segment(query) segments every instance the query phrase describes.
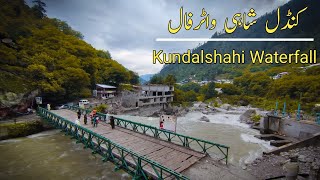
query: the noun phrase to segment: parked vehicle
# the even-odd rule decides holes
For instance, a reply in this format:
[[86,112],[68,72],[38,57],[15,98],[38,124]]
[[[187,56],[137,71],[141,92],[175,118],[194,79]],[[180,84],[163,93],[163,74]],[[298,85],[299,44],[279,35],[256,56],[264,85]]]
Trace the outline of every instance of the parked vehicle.
[[83,99],[79,101],[79,104],[84,104],[85,105],[89,104],[89,101],[85,99]]
[[57,109],[67,109],[68,105],[66,104],[65,104],[58,106]]

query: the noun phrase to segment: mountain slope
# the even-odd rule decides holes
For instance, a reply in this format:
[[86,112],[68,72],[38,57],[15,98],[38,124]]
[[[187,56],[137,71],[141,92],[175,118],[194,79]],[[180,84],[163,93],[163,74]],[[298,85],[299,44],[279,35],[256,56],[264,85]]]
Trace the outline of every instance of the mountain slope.
[[[25,4],[24,0],[0,0],[0,84],[0,109],[16,106],[18,104],[8,102],[14,102],[24,97],[28,97],[29,93],[38,90],[39,95],[43,97],[44,102],[57,103],[68,101],[82,97],[87,97],[91,95],[91,89],[98,83],[103,83],[115,85],[124,82],[130,82],[136,76],[133,72],[128,70],[116,61],[111,59],[110,52],[96,49],[89,44],[82,40],[83,37],[80,32],[74,30],[65,22],[59,20],[46,17],[42,8],[37,4],[31,8]],[[24,109],[32,103],[32,96],[24,103],[23,108],[17,107],[19,111]]]
[[149,81],[154,74],[143,74],[145,75],[142,75],[139,77],[145,81]]
[[[316,38],[314,42],[208,42],[202,45],[197,48],[193,49],[193,53],[199,53],[202,49],[207,53],[211,53],[215,49],[220,53],[230,53],[233,49],[239,52],[243,50],[247,53],[251,50],[264,50],[268,52],[291,53],[298,49],[302,51],[307,51],[311,49],[320,49],[320,23],[318,23],[318,18],[320,18],[320,11],[318,11],[318,7],[320,7],[320,1],[308,0],[303,1],[297,0],[292,0],[280,8],[281,19],[285,19],[280,23],[280,27],[284,26],[288,18],[286,16],[289,8],[294,14],[307,6],[309,8],[299,16],[299,25],[293,29],[281,31],[279,30],[273,34],[267,34],[265,31],[265,24],[268,19],[270,26],[276,25],[277,18],[277,12],[276,10],[270,13],[268,13],[258,19],[257,24],[253,25],[250,29],[246,31],[238,28],[233,34],[221,34],[215,33],[211,38],[248,38],[269,37],[267,38],[280,37],[284,38],[291,37],[295,38],[308,37]],[[179,81],[192,75],[196,75],[196,79],[202,80],[222,74],[227,73],[231,79],[232,78],[241,75],[245,65],[232,64],[234,65],[226,64],[170,64],[164,66],[159,75],[163,75],[174,74]],[[276,64],[271,65],[260,65],[256,67],[256,70],[263,71],[272,67],[282,65]]]

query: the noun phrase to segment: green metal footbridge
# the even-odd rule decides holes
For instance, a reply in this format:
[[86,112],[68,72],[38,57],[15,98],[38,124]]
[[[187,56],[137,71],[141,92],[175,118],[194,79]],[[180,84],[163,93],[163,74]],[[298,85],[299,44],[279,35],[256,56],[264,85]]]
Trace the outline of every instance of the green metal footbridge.
[[68,109],[49,111],[40,107],[37,110],[38,115],[73,138],[77,140],[77,143],[83,143],[85,148],[91,148],[93,154],[100,154],[103,161],[110,161],[114,163],[116,170],[122,168],[132,175],[133,179],[189,179],[181,173],[185,170],[190,167],[209,154],[219,160],[224,161],[227,165],[229,147],[224,145],[219,144],[167,131],[151,126],[119,118],[115,117],[116,129],[111,129],[111,126],[107,124],[107,114],[97,113],[102,121],[97,127],[93,128],[90,122],[85,126],[81,121],[80,125],[73,122],[77,116],[75,111],[79,110],[88,113],[91,111],[77,107],[69,106]]

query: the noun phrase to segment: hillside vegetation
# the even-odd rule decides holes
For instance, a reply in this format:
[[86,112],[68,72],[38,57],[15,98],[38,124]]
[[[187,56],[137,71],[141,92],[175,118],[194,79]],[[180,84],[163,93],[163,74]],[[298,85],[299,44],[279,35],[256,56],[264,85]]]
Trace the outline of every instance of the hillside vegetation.
[[[315,104],[320,104],[320,67],[302,68],[308,66],[308,64],[250,64],[251,60],[246,60],[247,64],[172,64],[164,66],[158,76],[174,75],[178,81],[187,80],[191,77],[197,81],[207,80],[222,79],[221,78],[234,80],[234,84],[226,84],[220,85],[216,84],[216,87],[221,87],[223,92],[220,96],[226,102],[239,105],[246,105],[251,104],[255,106],[270,109],[274,108],[277,100],[282,103],[286,100],[289,110],[293,111],[297,109],[300,102],[303,110],[310,112],[320,112],[320,109],[315,108]],[[320,14],[318,7],[320,7],[320,1],[308,0],[303,1],[297,0],[292,0],[280,7],[281,21],[280,27],[284,26],[288,19],[286,16],[289,8],[293,14],[308,6],[308,8],[299,18],[299,25],[293,28],[282,31],[279,30],[273,34],[267,34],[265,31],[265,24],[268,19],[270,26],[276,25],[277,15],[277,11],[270,12],[260,17],[255,25],[254,25],[247,31],[238,28],[233,34],[215,33],[211,38],[249,38],[268,37],[272,38],[279,37],[286,38],[291,37],[302,38],[300,37],[314,38],[315,42],[208,42],[198,47],[193,49],[193,53],[199,53],[202,49],[207,53],[212,53],[215,48],[220,53],[230,53],[234,49],[238,52],[244,50],[247,54],[249,51],[262,50],[272,53],[276,51],[279,53],[293,53],[298,49],[303,52],[307,52],[311,49],[315,49],[318,51],[317,58],[317,63],[320,63],[319,57],[320,43],[320,25],[318,21]],[[280,79],[275,80],[270,78],[282,72],[287,72],[290,74],[285,76]]]
[[3,95],[9,92],[16,93],[28,93],[36,89],[40,90],[40,94],[47,102],[58,102],[72,100],[76,98],[90,96],[91,90],[96,83],[104,83],[114,85],[121,83],[138,83],[138,78],[137,74],[127,69],[116,61],[112,59],[110,53],[104,50],[97,50],[83,40],[83,35],[79,32],[72,29],[66,22],[56,19],[47,17],[45,13],[45,4],[39,0],[35,1],[32,8],[26,5],[23,0],[0,0],[0,41],[0,93]]
[[[310,38],[314,38],[315,42],[207,42],[200,46],[193,49],[191,53],[199,53],[201,49],[206,53],[211,53],[216,49],[220,54],[231,53],[233,49],[239,53],[244,49],[247,58],[245,62],[249,64],[251,62],[249,52],[250,50],[254,51],[258,50],[273,53],[276,51],[279,53],[293,53],[298,49],[304,52],[309,52],[310,49],[320,49],[320,23],[318,23],[318,18],[320,18],[320,12],[317,7],[320,7],[320,1],[308,0],[301,1],[299,0],[291,0],[290,2],[280,7],[281,22],[279,27],[283,27],[287,22],[288,17],[286,17],[289,8],[294,15],[303,8],[308,7],[308,9],[299,16],[299,25],[293,28],[280,31],[280,29],[272,34],[265,33],[265,22],[268,20],[271,27],[276,26],[277,16],[277,11],[275,10],[260,17],[257,21],[257,23],[250,27],[250,29],[246,31],[239,27],[234,33],[230,34],[222,33],[215,33],[211,38],[279,38],[277,37],[286,38],[301,38],[305,37]],[[238,64],[170,64],[164,66],[160,73],[162,75],[174,74],[179,82],[180,81],[193,75],[196,75],[196,79],[201,80],[209,80],[213,77],[223,74],[227,74],[229,78],[237,77],[242,75],[245,66]],[[278,66],[283,66],[280,64],[262,64],[254,67],[253,71],[263,71]],[[318,52],[318,58],[320,53]]]

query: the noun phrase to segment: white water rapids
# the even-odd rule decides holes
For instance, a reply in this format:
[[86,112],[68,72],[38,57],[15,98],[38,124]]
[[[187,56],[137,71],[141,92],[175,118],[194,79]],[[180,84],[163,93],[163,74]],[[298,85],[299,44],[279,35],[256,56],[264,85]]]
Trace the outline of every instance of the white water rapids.
[[[178,117],[177,124],[177,133],[195,137],[217,143],[226,145],[230,147],[229,156],[229,162],[236,165],[243,166],[243,165],[251,162],[258,157],[262,155],[263,151],[268,151],[274,148],[268,141],[261,140],[253,136],[259,134],[258,130],[251,129],[249,125],[240,122],[239,119],[240,115],[245,112],[246,109],[240,108],[232,111],[221,110],[223,111],[210,115],[205,115],[200,112],[194,111],[195,112],[190,112],[183,117]],[[159,118],[147,117],[124,115],[117,116],[117,117],[154,126],[159,128]],[[209,117],[210,122],[203,122],[198,120],[203,116]]]

